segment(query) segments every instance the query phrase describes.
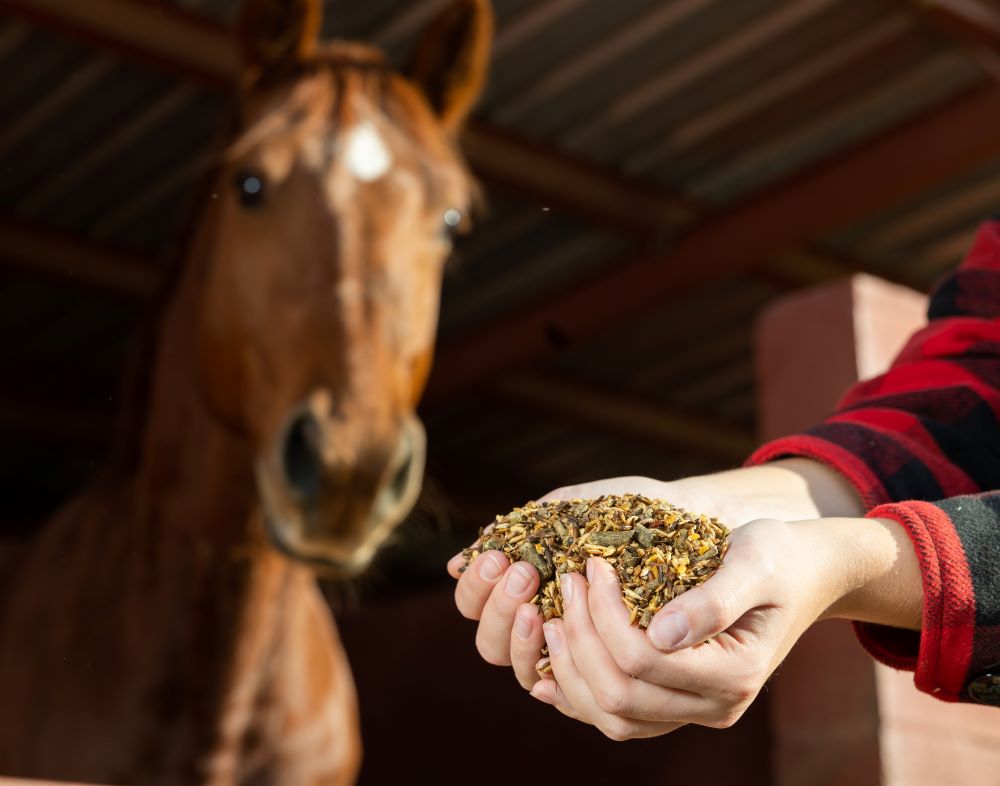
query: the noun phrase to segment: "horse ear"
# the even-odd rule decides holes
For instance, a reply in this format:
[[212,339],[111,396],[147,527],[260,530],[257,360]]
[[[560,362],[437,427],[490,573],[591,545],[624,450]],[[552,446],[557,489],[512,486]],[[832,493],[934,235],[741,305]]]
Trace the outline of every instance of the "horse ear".
[[239,43],[247,66],[267,70],[278,68],[304,60],[314,53],[318,42],[322,16],[322,0],[246,0],[238,25]]
[[446,128],[451,131],[456,131],[468,115],[483,89],[486,77],[493,31],[493,12],[489,0],[454,0],[425,30],[417,46],[409,74],[411,78],[421,89]]

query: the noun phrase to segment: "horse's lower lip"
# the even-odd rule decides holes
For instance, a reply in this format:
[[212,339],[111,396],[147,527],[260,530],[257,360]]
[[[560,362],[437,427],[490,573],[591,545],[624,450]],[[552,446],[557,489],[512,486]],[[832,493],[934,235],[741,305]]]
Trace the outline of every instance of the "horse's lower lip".
[[334,576],[345,577],[355,576],[362,572],[367,565],[367,561],[341,560],[335,558],[302,553],[286,542],[281,533],[281,528],[276,525],[272,517],[265,515],[265,529],[272,545],[283,555],[296,562],[310,567],[318,572]]

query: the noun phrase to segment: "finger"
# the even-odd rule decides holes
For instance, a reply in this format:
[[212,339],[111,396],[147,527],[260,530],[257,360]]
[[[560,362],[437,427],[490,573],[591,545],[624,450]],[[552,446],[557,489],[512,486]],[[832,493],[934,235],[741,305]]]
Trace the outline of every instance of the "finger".
[[580,498],[580,486],[567,486],[559,488],[553,490],[539,498],[538,502],[559,501],[570,500]]
[[455,579],[459,579],[464,572],[467,566],[467,561],[461,552],[452,557],[447,563],[446,568],[449,574]]
[[742,701],[752,686],[759,686],[759,666],[757,654],[732,637],[724,634],[705,643],[670,653],[664,653],[654,647],[644,631],[629,624],[629,614],[623,602],[619,584],[612,568],[602,559],[590,559],[587,568],[591,577],[588,601],[594,625],[613,658],[623,672],[650,683],[728,702],[736,695]]
[[475,620],[479,619],[493,589],[509,566],[509,561],[500,551],[488,551],[475,560],[461,575],[455,590],[455,602],[461,614],[467,618]]
[[[688,647],[706,641],[728,629],[750,610],[766,603],[767,599],[766,586],[769,570],[763,569],[752,545],[746,536],[734,534],[730,551],[720,569],[702,584],[674,598],[653,616],[647,631],[650,642],[661,651],[670,652]],[[744,532],[753,534],[755,525],[748,525]]]
[[[495,665],[511,665],[511,657],[510,648],[515,615],[519,606],[531,600],[537,591],[539,583],[539,577],[535,568],[522,560],[513,564],[506,572],[503,578],[495,584],[481,615],[476,638],[476,645],[483,658]],[[537,654],[531,661],[537,660]]]
[[[558,619],[547,622],[544,627],[545,638],[548,645],[556,683],[581,719],[598,727],[605,735],[617,740],[656,736],[666,733],[683,724],[661,723],[618,717],[603,711],[596,703],[579,671],[567,646],[563,621]],[[549,681],[541,681],[536,687],[543,685]]]
[[516,611],[510,643],[510,655],[515,675],[520,685],[529,691],[535,683],[540,680],[541,676],[536,669],[536,665],[541,655],[541,650],[544,645],[544,636],[542,630],[543,617],[538,609],[529,603],[522,603]]
[[705,723],[714,719],[717,714],[717,703],[687,691],[664,687],[633,678],[622,671],[608,650],[593,624],[587,603],[587,584],[581,575],[566,573],[561,576],[563,607],[563,629],[568,650],[577,669],[598,707],[609,715],[634,719],[662,722],[668,721]]
[[530,694],[535,698],[554,707],[563,714],[573,719],[585,722],[575,710],[555,681],[551,679],[539,681],[531,690]]
[[588,605],[595,629],[616,663],[625,674],[655,684],[700,694],[711,692],[715,682],[711,669],[722,666],[717,658],[703,658],[702,663],[679,663],[684,652],[702,655],[705,648],[700,647],[667,656],[652,645],[644,631],[630,623],[628,610],[623,601],[621,588],[614,570],[603,559],[588,559],[587,571],[590,582],[588,594]]

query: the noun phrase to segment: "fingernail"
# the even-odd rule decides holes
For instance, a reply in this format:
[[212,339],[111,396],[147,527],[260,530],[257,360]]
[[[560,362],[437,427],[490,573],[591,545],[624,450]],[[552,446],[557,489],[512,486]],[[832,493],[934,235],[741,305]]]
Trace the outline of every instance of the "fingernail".
[[546,623],[543,627],[543,631],[548,648],[551,655],[555,655],[560,653],[562,648],[562,641],[561,636],[556,626],[552,623]]
[[655,615],[647,630],[650,639],[657,648],[663,650],[676,648],[690,635],[690,625],[686,614],[681,611]]
[[508,574],[504,588],[506,593],[511,596],[517,596],[522,594],[528,587],[531,580],[531,575],[529,571],[523,563],[518,562],[514,564]]
[[525,620],[522,616],[524,612],[520,611],[515,615],[515,632],[518,637],[523,640],[527,640],[531,637],[532,629],[531,621]]
[[561,589],[563,605],[567,606],[571,603],[573,595],[573,582],[567,573],[560,574],[560,589]]
[[541,689],[537,688],[538,684],[536,682],[536,686],[533,686],[529,694],[534,698],[545,703],[549,704],[553,703],[549,699],[541,695]]
[[586,563],[586,574],[588,583],[593,583],[594,577],[594,569],[595,571],[594,562],[595,562],[593,558],[589,558]]
[[491,553],[487,553],[480,558],[480,562],[479,573],[482,578],[488,581],[492,581],[498,578],[504,572],[497,556]]

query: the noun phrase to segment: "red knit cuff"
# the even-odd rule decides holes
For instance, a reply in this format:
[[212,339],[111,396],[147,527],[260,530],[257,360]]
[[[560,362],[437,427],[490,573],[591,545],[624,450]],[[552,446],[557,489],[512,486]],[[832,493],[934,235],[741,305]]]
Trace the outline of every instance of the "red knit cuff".
[[960,701],[968,671],[975,621],[975,612],[971,580],[961,544],[947,514],[934,504],[920,501],[881,505],[867,514],[868,518],[890,518],[901,523],[912,542],[920,563],[923,585],[923,607],[920,633],[867,623],[855,623],[855,629],[863,646],[876,659],[894,668],[914,670],[916,687],[945,701]]
[[796,457],[809,458],[830,467],[845,477],[860,495],[866,509],[889,502],[890,498],[880,479],[858,456],[833,442],[807,434],[800,434],[778,439],[767,443],[756,450],[745,462],[743,466],[752,466],[770,462],[783,458]]

